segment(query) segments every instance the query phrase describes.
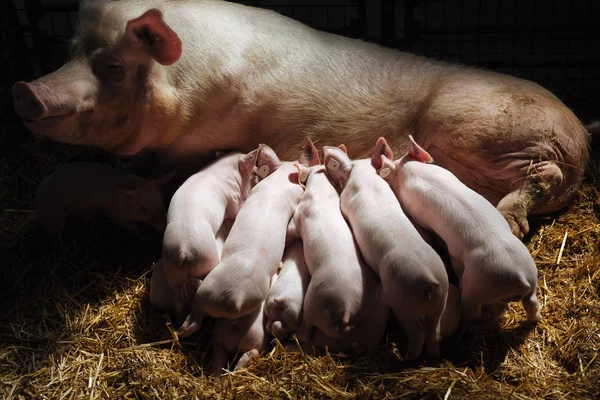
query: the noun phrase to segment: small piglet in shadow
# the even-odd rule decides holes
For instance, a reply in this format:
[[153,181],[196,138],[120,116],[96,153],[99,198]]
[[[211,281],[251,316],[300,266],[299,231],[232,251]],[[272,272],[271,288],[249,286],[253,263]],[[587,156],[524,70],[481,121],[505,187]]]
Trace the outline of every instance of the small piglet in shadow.
[[166,211],[161,189],[173,177],[174,171],[152,180],[148,180],[105,165],[87,162],[79,162],[66,165],[45,179],[37,190],[34,203],[36,215],[45,232],[56,243],[62,243],[61,233],[65,226],[68,215],[105,214],[115,223],[131,232],[139,234],[135,222],[149,223],[158,230],[164,230],[166,222]]

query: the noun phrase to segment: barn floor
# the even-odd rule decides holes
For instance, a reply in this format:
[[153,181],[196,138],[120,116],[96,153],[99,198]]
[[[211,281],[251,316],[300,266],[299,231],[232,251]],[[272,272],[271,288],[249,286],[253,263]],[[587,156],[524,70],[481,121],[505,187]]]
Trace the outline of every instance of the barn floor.
[[[182,398],[216,396],[223,398],[279,397],[284,398],[469,398],[600,398],[600,187],[587,181],[568,210],[560,214],[536,219],[527,242],[540,271],[538,292],[544,320],[535,326],[526,325],[523,309],[515,304],[502,320],[502,331],[461,331],[443,342],[444,361],[406,365],[400,357],[404,344],[396,327],[391,326],[378,352],[367,357],[328,353],[319,357],[283,353],[279,345],[245,370],[218,380],[204,376],[203,369],[210,361],[210,334],[206,332],[178,344],[168,328],[165,317],[154,313],[149,303],[148,290],[153,263],[160,258],[160,236],[148,228],[145,240],[136,239],[101,217],[89,218],[66,234],[64,251],[48,243],[36,225],[32,207],[32,198],[40,181],[64,163],[88,160],[109,163],[117,161],[99,151],[59,144],[18,133],[5,125],[0,154],[0,320],[0,398],[67,399],[90,398]],[[560,264],[556,259],[566,236]]]

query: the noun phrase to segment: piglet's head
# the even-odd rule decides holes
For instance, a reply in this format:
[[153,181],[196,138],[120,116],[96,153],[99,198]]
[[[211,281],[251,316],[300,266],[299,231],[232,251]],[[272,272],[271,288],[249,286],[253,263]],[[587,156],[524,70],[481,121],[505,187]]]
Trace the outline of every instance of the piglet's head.
[[177,111],[177,100],[168,78],[167,67],[177,62],[182,54],[182,42],[167,21],[174,21],[171,14],[166,21],[161,10],[145,8],[143,2],[125,5],[120,2],[95,0],[83,2],[80,8],[79,29],[70,46],[71,60],[56,71],[30,82],[16,82],[12,89],[15,111],[30,131],[62,142],[91,145],[122,155],[132,155],[158,142],[162,130],[168,128],[169,117]]
[[341,147],[336,147],[326,146],[323,148],[324,158],[324,162],[326,173],[332,183],[337,187],[343,189],[348,181],[353,165],[345,150],[345,146]]
[[275,171],[281,164],[281,162],[273,149],[267,145],[261,144],[258,149],[256,165],[256,174],[260,179],[264,179]]
[[148,181],[135,177],[132,181],[134,184],[129,187],[119,189],[117,193],[117,204],[122,214],[127,220],[135,222],[147,222],[160,231],[164,230],[166,223],[166,211],[162,191],[162,187],[168,183],[175,174],[175,170],[155,179]]
[[310,168],[316,165],[320,165],[320,158],[318,152],[313,143],[309,137],[297,164],[296,162],[294,165],[298,168],[298,182],[301,186],[305,185],[308,178],[310,172]]
[[408,135],[409,141],[409,151],[408,155],[413,159],[425,163],[433,163],[434,161],[430,154],[420,146],[416,142],[412,136],[413,135]]

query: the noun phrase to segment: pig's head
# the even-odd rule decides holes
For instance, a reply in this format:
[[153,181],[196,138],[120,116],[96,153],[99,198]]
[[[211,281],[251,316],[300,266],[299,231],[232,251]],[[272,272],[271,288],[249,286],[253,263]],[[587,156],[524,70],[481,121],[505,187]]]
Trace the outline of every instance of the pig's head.
[[256,175],[261,179],[265,178],[271,174],[280,167],[282,163],[273,149],[267,145],[261,144],[259,147],[257,156],[256,165]]
[[159,144],[158,136],[161,130],[166,128],[167,117],[176,113],[174,82],[170,82],[165,67],[176,62],[182,54],[182,43],[177,35],[164,20],[161,11],[144,6],[144,2],[129,3],[103,0],[84,1],[80,9],[79,31],[71,44],[71,60],[57,71],[31,82],[16,82],[12,89],[16,113],[22,118],[26,127],[33,132],[63,142],[96,146],[121,155],[132,155],[149,146]]
[[120,209],[121,214],[130,221],[139,222],[146,222],[150,224],[160,231],[164,230],[166,225],[166,213],[162,191],[162,187],[170,181],[175,174],[175,171],[155,179],[148,181],[136,179],[137,182],[133,188],[119,188],[117,194],[117,205]]
[[309,137],[297,164],[294,164],[298,170],[298,183],[302,186],[306,183],[312,167],[320,164],[320,158],[318,152],[311,139]]
[[337,187],[343,190],[350,176],[353,167],[353,163],[347,154],[346,146],[342,145],[338,147],[326,146],[323,149],[325,170],[327,175],[332,183]]

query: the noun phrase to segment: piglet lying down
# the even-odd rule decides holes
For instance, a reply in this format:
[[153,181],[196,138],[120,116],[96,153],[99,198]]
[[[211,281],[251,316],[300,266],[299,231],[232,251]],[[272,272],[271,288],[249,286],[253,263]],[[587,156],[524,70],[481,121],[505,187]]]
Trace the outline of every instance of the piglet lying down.
[[44,230],[54,241],[59,241],[61,233],[65,225],[67,216],[99,213],[107,215],[113,222],[132,232],[138,232],[134,222],[147,222],[159,230],[164,230],[166,215],[161,188],[173,177],[172,173],[150,181],[105,165],[87,162],[70,163],[45,179],[36,191],[34,203],[36,215]]

